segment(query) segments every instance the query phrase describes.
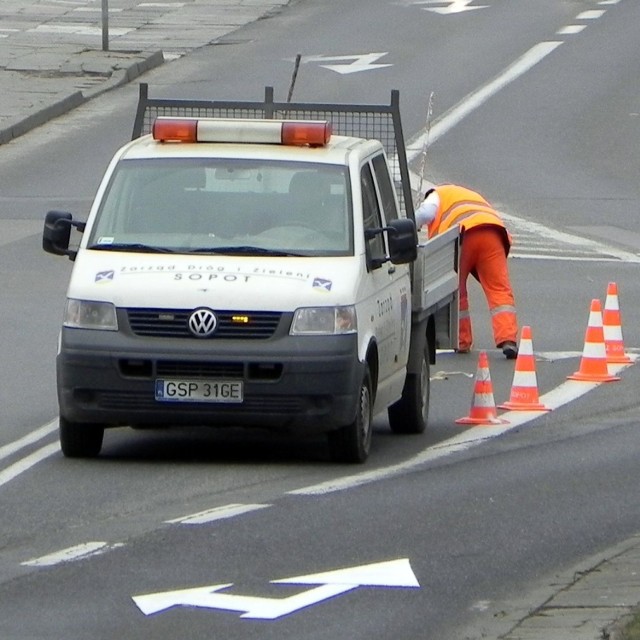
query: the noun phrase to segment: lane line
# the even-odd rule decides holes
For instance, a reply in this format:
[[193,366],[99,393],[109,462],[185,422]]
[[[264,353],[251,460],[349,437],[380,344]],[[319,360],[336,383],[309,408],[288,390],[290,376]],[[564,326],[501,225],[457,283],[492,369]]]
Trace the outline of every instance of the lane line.
[[55,419],[50,422],[40,427],[21,438],[0,448],[0,461],[25,447],[36,442],[57,430],[58,426],[58,419]]
[[561,41],[550,41],[537,44],[507,68],[493,80],[470,94],[435,121],[429,131],[423,131],[407,145],[407,158],[409,162],[415,161],[426,146],[430,146],[454,127],[461,121],[499,91],[525,73],[551,53],[564,42]]
[[218,520],[232,517],[268,507],[273,506],[270,504],[230,504],[219,507],[210,509],[197,513],[170,520],[164,522],[168,524],[184,524],[189,525],[209,523]]
[[0,472],[0,486],[4,485],[45,459],[60,451],[59,443],[56,442],[43,447]]
[[[429,462],[470,448],[494,438],[546,414],[542,412],[511,411],[501,414],[500,418],[508,420],[508,424],[493,426],[484,426],[471,428],[456,436],[424,450],[406,461],[380,469],[344,477],[290,491],[289,495],[324,495],[353,488],[399,475]],[[550,408],[555,409],[577,399],[603,383],[568,380],[540,398],[540,402]],[[618,374],[630,365],[610,365],[611,373]]]
[[71,547],[37,558],[19,563],[23,566],[42,567],[49,567],[64,563],[102,554],[110,550],[124,546],[124,543],[109,544],[106,542],[88,542]]
[[594,20],[599,18],[603,16],[606,10],[589,10],[583,12],[576,16],[576,20]]

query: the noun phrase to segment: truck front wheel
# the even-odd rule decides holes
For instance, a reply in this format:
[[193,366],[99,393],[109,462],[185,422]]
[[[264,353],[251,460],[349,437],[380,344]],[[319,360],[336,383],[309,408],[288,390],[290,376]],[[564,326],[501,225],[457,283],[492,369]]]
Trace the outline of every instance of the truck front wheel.
[[100,452],[103,443],[104,429],[102,425],[72,422],[61,416],[59,417],[59,435],[61,448],[64,455],[71,458],[90,458],[97,457]]
[[371,374],[368,366],[366,366],[359,392],[357,412],[354,421],[349,425],[328,433],[329,450],[331,459],[336,462],[361,463],[365,462],[370,452],[372,433],[372,414],[373,404]]
[[388,408],[388,417],[391,430],[398,434],[416,434],[423,433],[427,427],[429,410],[430,394],[430,368],[428,344],[425,344],[420,365],[420,372],[416,374],[407,374],[401,399]]

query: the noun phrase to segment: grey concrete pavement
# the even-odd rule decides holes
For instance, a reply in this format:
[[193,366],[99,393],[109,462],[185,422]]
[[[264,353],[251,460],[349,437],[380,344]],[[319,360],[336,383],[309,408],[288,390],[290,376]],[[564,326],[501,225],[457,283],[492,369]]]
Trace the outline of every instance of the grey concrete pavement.
[[3,0],[0,4],[0,144],[4,144],[49,120],[75,108],[98,94],[130,81],[156,66],[210,43],[246,24],[273,14],[288,4],[289,0]]
[[[153,68],[215,41],[246,24],[280,11],[290,0],[3,0],[0,4],[0,145],[82,104],[96,95],[133,80]],[[615,637],[615,626],[640,600],[640,537],[633,537],[620,545],[590,559],[537,592],[493,615],[494,624],[484,630],[471,630],[466,638],[513,640],[601,640]]]
[[636,608],[640,598],[640,535],[636,535],[620,544],[586,560],[567,571],[556,576],[553,581],[520,599],[507,603],[503,610],[493,611],[493,622],[484,630],[477,629],[464,635],[465,640],[617,640],[624,625]]

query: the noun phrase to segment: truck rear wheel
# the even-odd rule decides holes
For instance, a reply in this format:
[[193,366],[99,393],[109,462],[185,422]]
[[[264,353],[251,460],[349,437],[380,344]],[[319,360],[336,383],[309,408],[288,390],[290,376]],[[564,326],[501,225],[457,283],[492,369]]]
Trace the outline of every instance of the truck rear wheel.
[[370,452],[372,433],[372,413],[373,405],[371,376],[368,366],[366,366],[359,392],[358,406],[355,420],[350,424],[337,430],[328,433],[328,441],[331,460],[336,462],[357,463],[365,462]]
[[430,368],[428,344],[425,344],[420,367],[420,372],[416,374],[407,374],[401,399],[388,408],[388,417],[391,430],[398,434],[417,434],[425,432],[428,422],[430,395]]
[[76,458],[90,458],[97,457],[100,452],[102,446],[104,434],[104,426],[90,423],[80,423],[72,422],[61,416],[59,417],[59,435],[61,448],[65,457]]

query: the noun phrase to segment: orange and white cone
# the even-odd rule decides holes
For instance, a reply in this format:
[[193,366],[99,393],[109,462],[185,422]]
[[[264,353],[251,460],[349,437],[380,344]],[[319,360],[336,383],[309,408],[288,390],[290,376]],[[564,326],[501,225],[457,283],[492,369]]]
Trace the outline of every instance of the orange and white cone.
[[592,299],[589,320],[585,336],[585,340],[580,367],[574,374],[567,376],[568,379],[583,381],[604,382],[616,381],[621,379],[609,373],[608,368],[602,318],[601,304],[599,299]]
[[481,351],[479,355],[478,366],[474,386],[474,392],[469,415],[454,421],[458,424],[492,425],[503,424],[508,424],[507,420],[502,419],[497,417],[497,409],[495,404],[492,385],[488,363],[487,351]]
[[523,326],[521,332],[520,344],[516,361],[512,386],[509,400],[498,407],[503,409],[529,411],[550,411],[551,409],[540,403],[531,333],[531,327]]
[[607,362],[610,363],[629,363],[633,361],[625,352],[622,330],[617,287],[616,283],[610,282],[608,286],[603,315],[603,328]]

